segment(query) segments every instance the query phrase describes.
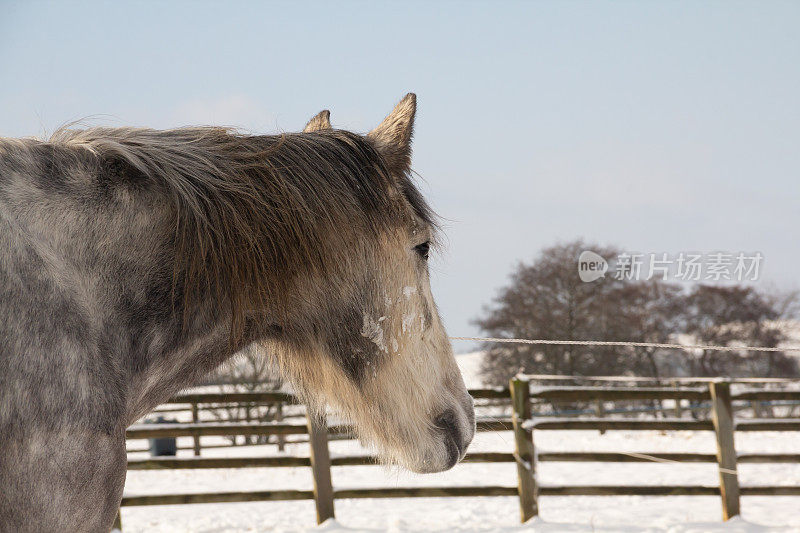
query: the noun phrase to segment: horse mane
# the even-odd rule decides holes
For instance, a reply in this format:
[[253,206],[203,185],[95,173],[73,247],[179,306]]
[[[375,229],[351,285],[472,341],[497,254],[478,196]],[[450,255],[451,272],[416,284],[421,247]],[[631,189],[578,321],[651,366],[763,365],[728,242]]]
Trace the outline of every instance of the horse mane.
[[397,197],[402,195],[419,218],[435,227],[435,216],[406,171],[401,176],[391,176],[381,155],[368,139],[347,131],[331,130],[309,133],[255,136],[220,127],[191,127],[167,130],[95,127],[82,130],[58,129],[50,139],[51,144],[90,150],[106,169],[121,162],[165,188],[175,207],[175,258],[173,285],[182,287],[184,314],[193,295],[204,294],[230,305],[232,342],[244,333],[246,312],[268,302],[279,302],[286,298],[274,293],[284,288],[291,273],[323,274],[331,258],[325,255],[334,246],[346,247],[346,227],[373,234],[399,222],[403,208]]

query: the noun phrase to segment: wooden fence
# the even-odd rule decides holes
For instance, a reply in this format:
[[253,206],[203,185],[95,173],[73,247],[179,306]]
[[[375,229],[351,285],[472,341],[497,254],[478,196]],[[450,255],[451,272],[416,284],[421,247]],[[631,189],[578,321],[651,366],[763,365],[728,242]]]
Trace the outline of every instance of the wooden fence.
[[[737,454],[734,447],[734,431],[800,431],[800,419],[734,419],[733,402],[800,401],[800,391],[748,389],[732,394],[730,381],[709,381],[698,386],[540,386],[531,391],[529,378],[512,378],[509,388],[470,390],[476,400],[508,400],[512,407],[512,417],[477,421],[477,431],[514,431],[515,451],[468,453],[464,463],[517,463],[517,485],[489,486],[365,488],[361,489],[333,489],[330,467],[378,464],[372,455],[329,457],[328,440],[333,435],[348,435],[352,429],[346,426],[327,426],[326,421],[307,416],[305,423],[253,422],[201,423],[198,418],[199,405],[232,402],[293,402],[294,398],[288,394],[271,392],[254,393],[184,394],[170,400],[175,404],[191,404],[194,422],[190,423],[134,425],[127,430],[127,438],[191,437],[195,439],[195,454],[200,455],[200,436],[261,435],[307,435],[310,445],[309,457],[282,456],[241,458],[165,457],[128,460],[129,469],[241,468],[252,467],[311,467],[313,476],[313,490],[283,490],[124,496],[121,506],[314,499],[319,523],[334,516],[334,499],[463,496],[515,496],[519,498],[521,520],[525,521],[538,514],[538,500],[540,496],[673,495],[713,495],[721,497],[724,520],[740,513],[740,495],[800,495],[800,486],[739,486],[737,463],[800,463],[800,454]],[[538,485],[535,474],[537,462],[638,462],[717,463],[720,482],[715,486],[673,485],[599,485],[566,486]],[[686,453],[535,452],[534,432],[548,430],[677,430],[714,431],[716,438],[717,454]],[[532,415],[532,402],[592,402],[602,405],[607,401],[667,400],[709,402],[712,415],[710,421],[680,418],[644,419],[607,418],[599,416],[586,418],[545,418]]]

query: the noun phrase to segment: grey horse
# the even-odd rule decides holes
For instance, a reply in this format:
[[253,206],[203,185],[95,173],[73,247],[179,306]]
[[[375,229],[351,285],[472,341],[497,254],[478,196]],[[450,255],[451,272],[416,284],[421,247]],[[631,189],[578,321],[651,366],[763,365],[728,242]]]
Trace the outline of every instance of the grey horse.
[[360,437],[374,444],[384,459],[418,472],[437,472],[451,467],[462,458],[475,430],[473,409],[430,291],[427,258],[436,241],[436,218],[410,178],[411,139],[417,99],[409,93],[376,129],[364,136],[331,128],[327,111],[317,114],[301,133],[255,136],[213,126],[162,130],[131,128],[60,129],[48,140],[0,138],[0,531],[109,531],[119,506],[126,474],[125,428],[181,389],[191,386],[237,351],[257,341],[265,346],[285,377],[311,406],[330,405],[354,424]]

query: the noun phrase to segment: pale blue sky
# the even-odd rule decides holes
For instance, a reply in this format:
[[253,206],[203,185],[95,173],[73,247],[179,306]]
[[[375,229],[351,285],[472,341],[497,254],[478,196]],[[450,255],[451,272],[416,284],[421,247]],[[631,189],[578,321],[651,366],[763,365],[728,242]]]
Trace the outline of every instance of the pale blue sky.
[[375,126],[405,92],[415,91],[419,100],[414,166],[424,179],[423,189],[447,223],[447,249],[434,260],[434,292],[451,335],[478,333],[469,322],[496,293],[518,260],[531,260],[544,245],[580,237],[643,252],[716,251],[760,251],[765,255],[762,283],[797,288],[800,243],[800,2],[690,2],[386,3],[352,2],[286,3],[0,2],[0,136],[43,135],[65,122],[96,115],[95,121],[161,127],[203,123],[237,125],[258,132],[296,131],[318,110],[329,107],[335,126],[364,132]]

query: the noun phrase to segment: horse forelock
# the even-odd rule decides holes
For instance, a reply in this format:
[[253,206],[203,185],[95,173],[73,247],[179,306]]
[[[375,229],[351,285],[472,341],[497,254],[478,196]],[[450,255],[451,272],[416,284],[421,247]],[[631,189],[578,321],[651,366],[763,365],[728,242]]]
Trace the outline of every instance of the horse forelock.
[[244,333],[246,314],[268,302],[273,313],[288,312],[289,285],[299,275],[324,279],[335,254],[344,254],[354,238],[368,238],[402,223],[402,218],[412,216],[435,228],[435,217],[409,175],[390,176],[380,154],[367,138],[342,130],[328,130],[315,133],[254,136],[218,127],[196,127],[165,130],[96,127],[83,130],[60,129],[49,139],[51,144],[92,152],[107,170],[109,162],[125,164],[160,186],[174,204],[175,283],[184,288],[184,309],[190,309],[189,300],[198,295],[226,302],[230,309],[232,342]]

